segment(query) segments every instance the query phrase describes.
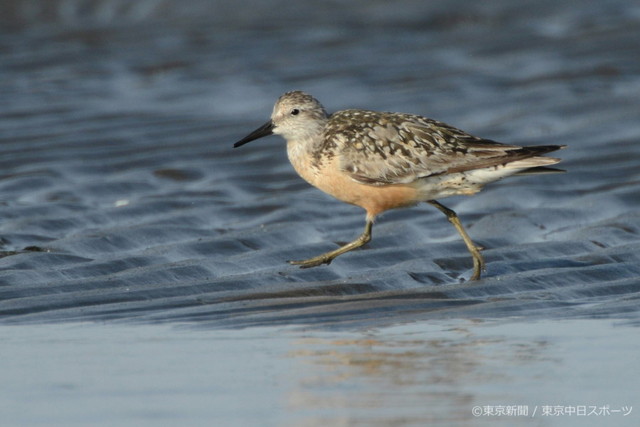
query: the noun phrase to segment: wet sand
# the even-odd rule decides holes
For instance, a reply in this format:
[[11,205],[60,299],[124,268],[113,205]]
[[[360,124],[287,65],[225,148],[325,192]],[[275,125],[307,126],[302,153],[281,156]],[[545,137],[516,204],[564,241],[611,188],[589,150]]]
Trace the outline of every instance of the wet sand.
[[628,339],[637,329],[602,320],[484,321],[460,320],[422,322],[366,331],[307,331],[295,328],[251,328],[240,330],[198,330],[160,325],[68,324],[0,327],[3,349],[2,425],[97,426],[207,425],[270,426],[368,425],[555,426],[637,425],[637,397],[640,389],[633,373],[638,371],[637,342]]
[[[415,352],[404,340],[418,329],[471,353],[457,330],[468,328],[471,348],[495,327],[498,342],[482,358],[500,360],[524,344],[526,353],[538,351],[529,330],[562,354],[556,358],[585,376],[571,391],[586,398],[587,389],[606,391],[592,396],[595,404],[633,404],[634,388],[625,382],[639,366],[617,364],[609,343],[627,343],[630,354],[639,347],[633,336],[640,321],[640,144],[640,10],[626,1],[578,2],[454,2],[349,3],[336,8],[309,3],[251,3],[248,8],[201,1],[136,2],[134,7],[109,0],[80,2],[3,2],[0,6],[0,222],[0,333],[13,347],[11,359],[0,371],[35,410],[9,413],[14,424],[39,424],[57,400],[68,409],[87,384],[66,395],[42,379],[57,375],[58,367],[39,358],[53,350],[70,378],[83,378],[72,366],[96,370],[105,351],[122,343],[130,349],[132,371],[113,380],[140,373],[140,388],[131,396],[125,384],[98,391],[76,410],[80,425],[131,398],[152,409],[122,415],[122,423],[170,424],[177,419],[196,423],[213,415],[196,396],[209,384],[183,363],[253,365],[252,336],[266,337],[256,343],[264,372],[275,369],[256,392],[267,404],[246,416],[248,426],[263,416],[272,425],[318,424],[328,419],[347,425],[372,422],[363,411],[332,410],[357,405],[348,399],[362,399],[353,389],[379,387],[376,377],[359,380],[353,372],[331,374],[321,370],[322,356],[301,361],[288,353],[330,353],[359,352],[371,332],[378,341]],[[371,243],[322,267],[302,271],[284,261],[313,256],[356,237],[364,225],[364,212],[331,199],[302,181],[287,162],[283,140],[273,137],[233,150],[231,144],[265,121],[277,96],[292,89],[308,90],[331,111],[352,107],[423,114],[486,138],[524,145],[567,144],[560,165],[568,173],[506,179],[473,196],[441,200],[457,211],[473,240],[483,247],[488,269],[480,282],[467,284],[473,265],[462,241],[440,212],[427,205],[385,214],[375,224]],[[430,387],[408,384],[405,407],[392,395],[366,395],[366,406],[396,425],[479,423],[469,413],[476,402],[487,405],[509,395],[494,370],[480,378],[487,365],[477,365],[473,397],[462,400],[427,367],[441,360],[424,335],[419,367]],[[156,383],[143,367],[160,351],[167,367],[180,346],[188,355],[161,381],[182,383],[181,388],[165,387],[165,399],[193,400],[194,419],[179,411],[154,412]],[[317,378],[346,377],[325,389],[312,414],[269,409],[276,396],[287,396],[295,409],[309,398],[282,389],[314,382],[300,372],[288,383],[283,373],[301,366],[318,368]],[[529,387],[536,370],[554,367],[555,356],[519,370],[516,356],[505,362],[511,383]],[[592,351],[630,399],[608,393],[604,377],[585,377],[593,363],[584,359]],[[250,388],[257,371],[235,370],[235,399]],[[538,385],[534,395],[522,395],[522,404],[534,405],[558,387]],[[395,360],[382,358],[383,385],[393,381]],[[159,349],[136,345],[135,336],[155,336],[163,342]],[[573,418],[537,419],[525,425],[571,425]],[[51,416],[52,424],[69,425],[75,416],[71,410]],[[38,375],[31,384],[19,382],[36,368]],[[124,400],[101,404],[105,392]],[[429,413],[420,402],[424,393],[433,404]],[[0,399],[15,403],[14,394],[7,390]]]

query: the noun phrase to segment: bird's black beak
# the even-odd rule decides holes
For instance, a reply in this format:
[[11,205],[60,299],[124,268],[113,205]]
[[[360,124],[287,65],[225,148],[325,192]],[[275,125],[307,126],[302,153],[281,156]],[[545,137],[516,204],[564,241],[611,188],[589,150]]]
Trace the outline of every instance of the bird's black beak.
[[234,148],[239,147],[247,143],[265,136],[272,135],[274,127],[273,121],[269,120],[269,121],[239,141],[234,144]]

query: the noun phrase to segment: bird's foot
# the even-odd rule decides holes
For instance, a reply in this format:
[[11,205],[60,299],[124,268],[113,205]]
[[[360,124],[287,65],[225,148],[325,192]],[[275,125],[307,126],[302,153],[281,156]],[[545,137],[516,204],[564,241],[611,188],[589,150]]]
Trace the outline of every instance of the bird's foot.
[[297,261],[293,260],[288,261],[289,264],[296,265],[300,266],[300,268],[310,268],[322,265],[323,264],[330,264],[333,258],[329,258],[325,256],[321,255],[310,259]]

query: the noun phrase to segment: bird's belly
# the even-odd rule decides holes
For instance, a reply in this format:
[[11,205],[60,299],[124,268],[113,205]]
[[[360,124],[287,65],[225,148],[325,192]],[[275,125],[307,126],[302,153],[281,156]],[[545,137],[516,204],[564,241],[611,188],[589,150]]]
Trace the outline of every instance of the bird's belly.
[[344,202],[362,207],[371,218],[386,210],[404,207],[413,205],[422,200],[418,189],[411,184],[371,185],[362,184],[354,180],[346,173],[339,169],[337,160],[325,160],[319,167],[315,166],[308,161],[301,161],[301,158],[290,157],[291,163],[300,176],[312,185],[326,193]]
[[366,210],[369,216],[373,217],[387,210],[405,207],[415,205],[420,200],[418,191],[410,185],[398,184],[377,186],[358,183],[345,174],[332,174],[316,181],[313,185],[323,191],[344,202],[359,206]]

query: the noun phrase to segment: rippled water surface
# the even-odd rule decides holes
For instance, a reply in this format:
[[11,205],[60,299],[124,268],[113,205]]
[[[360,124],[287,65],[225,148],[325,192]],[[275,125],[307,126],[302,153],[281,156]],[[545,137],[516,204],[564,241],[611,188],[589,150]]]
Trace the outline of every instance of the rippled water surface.
[[[227,344],[237,335],[243,362],[250,364],[240,328],[260,327],[270,337],[283,328],[308,331],[314,344],[331,353],[330,341],[347,334],[415,328],[437,322],[453,329],[471,322],[496,322],[503,327],[573,319],[571,325],[616,324],[612,335],[633,336],[639,322],[640,254],[640,8],[632,1],[529,1],[447,2],[279,2],[139,1],[33,1],[0,1],[0,323],[7,338],[28,330],[25,346],[38,344],[40,327],[81,351],[63,326],[43,326],[62,322],[117,323],[135,333],[147,327],[133,324],[165,323],[169,343],[180,335],[172,326],[222,330]],[[426,205],[385,214],[376,223],[371,244],[320,268],[301,270],[284,261],[313,256],[354,238],[364,226],[364,212],[334,200],[303,182],[288,163],[281,138],[271,137],[234,150],[231,144],[267,120],[276,97],[292,88],[311,92],[331,111],[353,107],[424,114],[490,139],[521,144],[568,144],[559,154],[568,173],[513,178],[492,185],[476,196],[442,201],[457,211],[473,239],[483,247],[488,269],[479,283],[464,282],[472,272],[471,259],[460,238],[441,213]],[[409,415],[421,402],[410,399],[406,405],[390,405],[394,424],[424,422]],[[108,329],[96,327],[93,339],[118,346]],[[350,384],[342,381],[326,397],[335,400]],[[274,365],[289,342],[275,344]],[[459,417],[437,419],[475,422],[469,411]],[[519,345],[514,334],[505,332],[506,347]],[[477,393],[493,394],[491,382],[481,383]],[[44,388],[37,397],[44,401],[57,390]],[[285,415],[271,422],[296,425]],[[584,339],[584,352],[600,347]],[[638,351],[637,339],[629,341],[629,350]]]

